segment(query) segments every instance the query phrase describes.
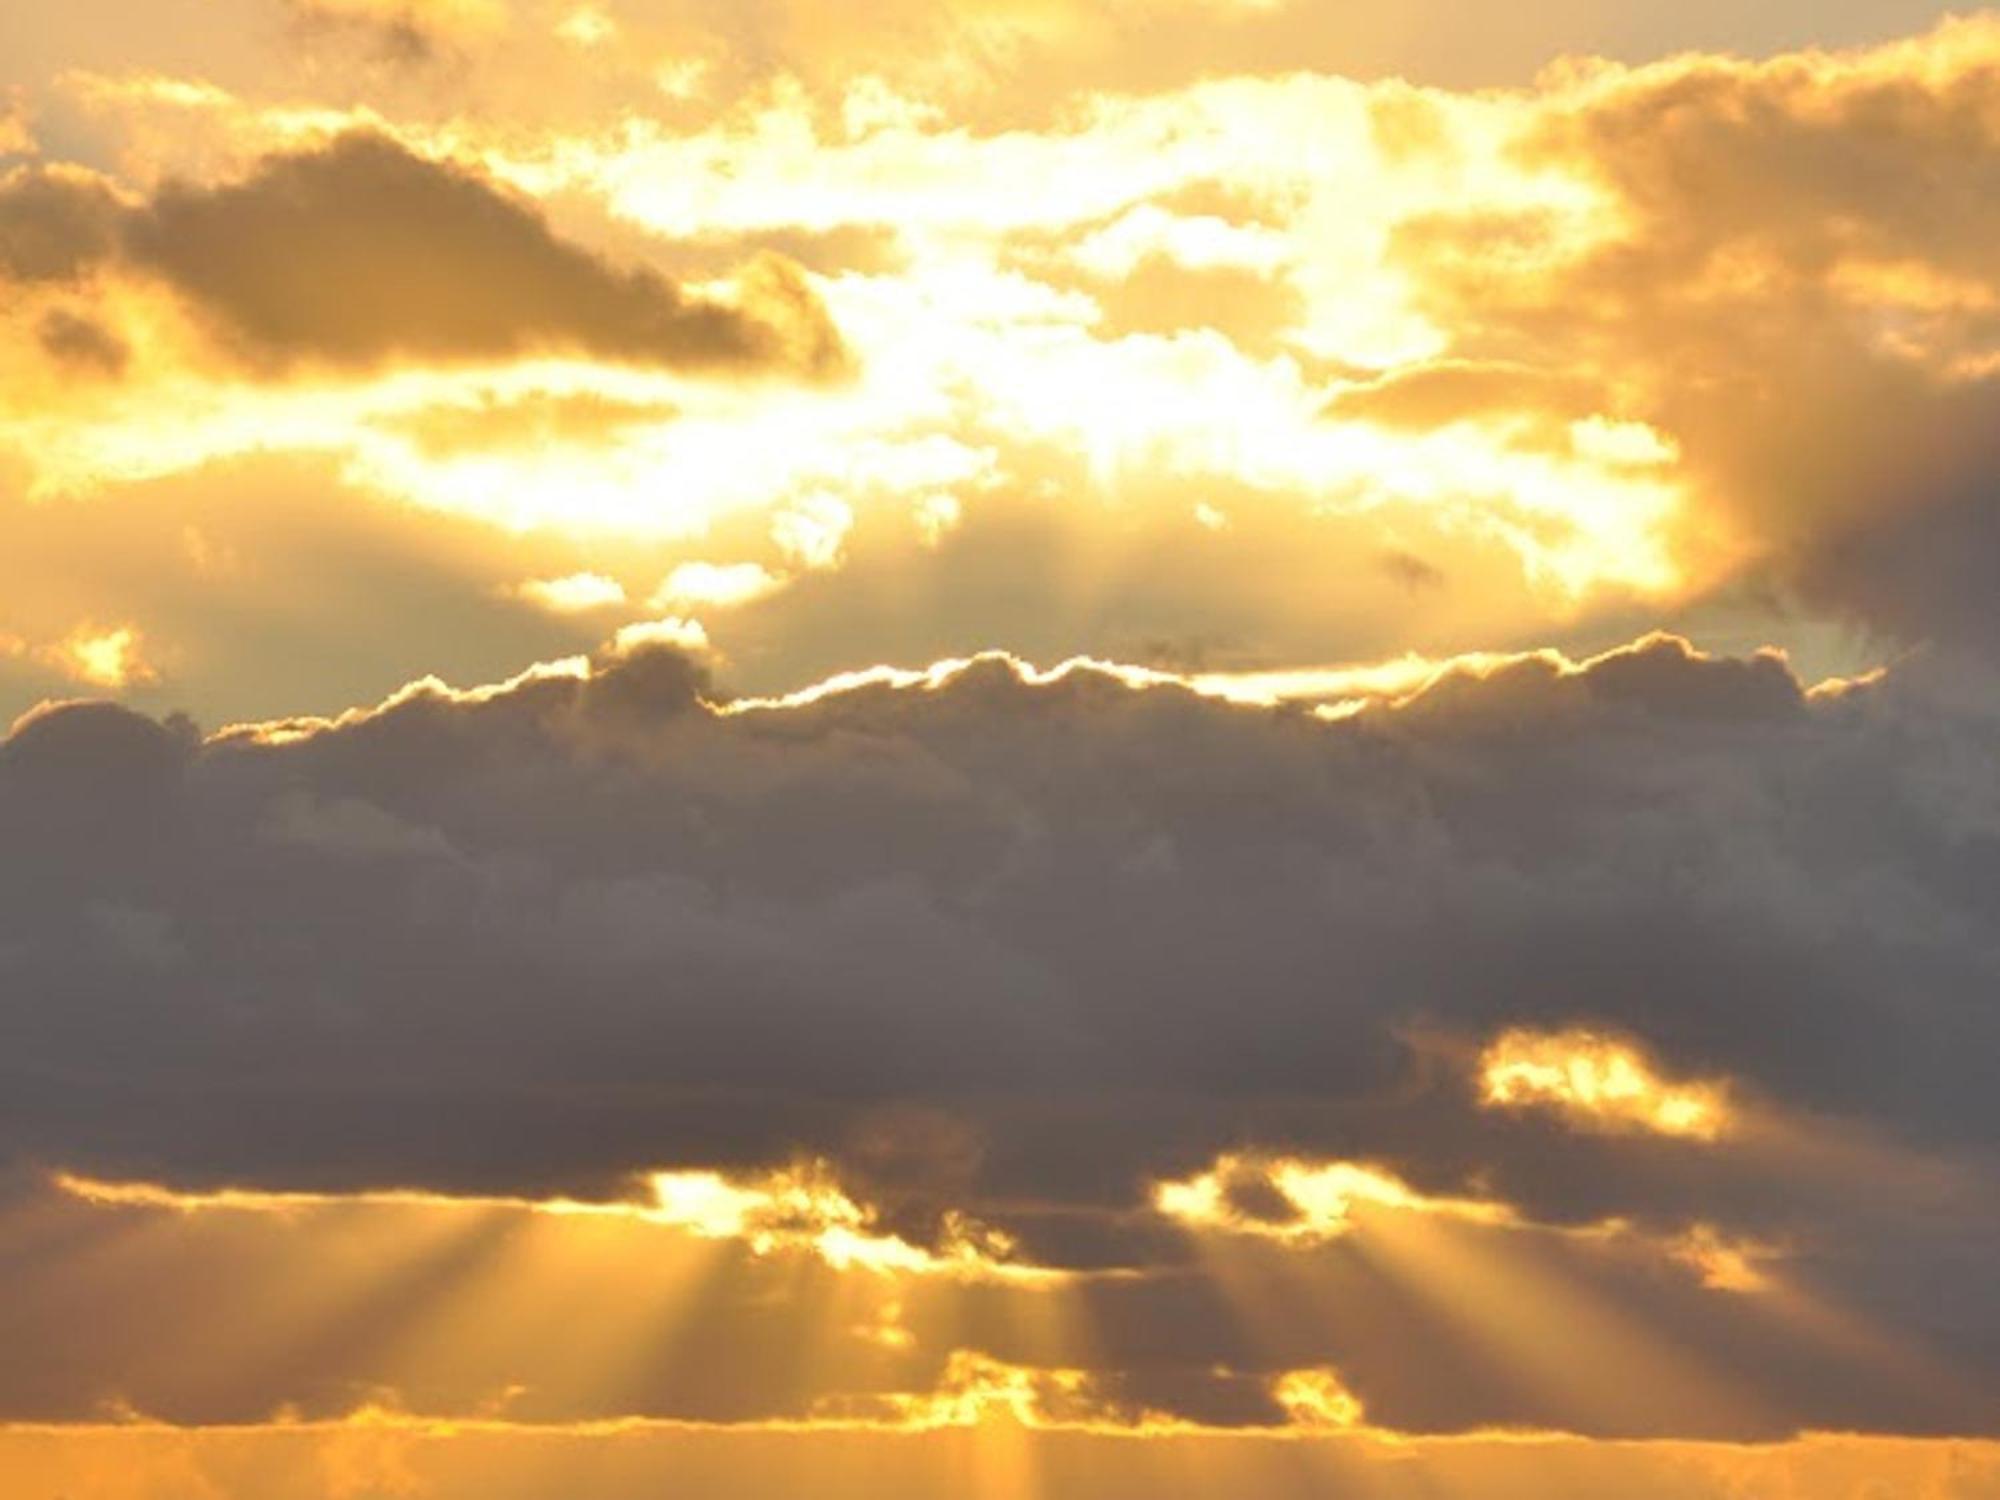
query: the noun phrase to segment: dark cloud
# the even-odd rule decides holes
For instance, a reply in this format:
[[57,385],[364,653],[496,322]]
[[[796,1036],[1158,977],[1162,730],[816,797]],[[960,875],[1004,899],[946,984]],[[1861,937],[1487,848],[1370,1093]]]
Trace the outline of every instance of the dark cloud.
[[96,180],[44,171],[18,173],[0,188],[0,270],[25,281],[71,281],[111,263],[162,278],[207,317],[226,346],[256,364],[280,368],[303,362],[365,367],[396,360],[493,360],[564,351],[647,365],[828,375],[848,358],[838,334],[799,271],[772,257],[748,267],[740,306],[693,298],[653,269],[614,266],[557,235],[535,207],[469,170],[414,154],[385,136],[356,132],[321,148],[271,156],[242,181],[218,185],[166,184],[145,204],[126,209]]
[[38,325],[37,336],[44,351],[69,366],[92,370],[104,375],[117,375],[123,371],[130,357],[130,349],[118,335],[89,315],[59,308],[47,313]]
[[0,181],[0,275],[22,282],[56,282],[74,280],[114,254],[123,209],[117,198],[100,182],[87,174],[55,168],[34,167],[18,169]]
[[[1534,657],[1341,722],[1233,706],[1081,670],[1040,685],[991,658],[930,689],[859,688],[791,709],[719,712],[710,675],[687,656],[652,648],[471,696],[422,687],[339,723],[209,740],[106,705],[50,707],[19,724],[0,751],[0,975],[10,999],[0,1140],[18,1159],[186,1183],[615,1195],[650,1165],[764,1166],[819,1154],[918,1239],[954,1207],[997,1221],[1052,1263],[1152,1266],[1167,1297],[1186,1255],[1167,1226],[1140,1213],[1148,1179],[1189,1174],[1242,1147],[1379,1160],[1430,1193],[1491,1192],[1552,1227],[1620,1219],[1660,1236],[1700,1223],[1789,1247],[1801,1274],[1952,1362],[1994,1367],[1974,1280],[1999,1231],[1978,1174],[2000,1134],[1989,1083],[2000,836],[1988,722],[1910,672],[1874,688],[1809,698],[1775,657],[1711,661],[1663,638],[1574,670]],[[1745,1103],[1793,1132],[1709,1150],[1658,1138],[1590,1136],[1473,1107],[1464,1052],[1503,1026],[1577,1023],[1633,1034],[1685,1076],[1731,1078]],[[1523,1249],[1676,1322],[1783,1395],[1753,1422],[1674,1416],[1712,1433],[1870,1421],[1962,1423],[1962,1406],[1800,1369],[1796,1344],[1752,1340],[1722,1302],[1677,1314],[1655,1266],[1604,1263],[1557,1231]],[[1392,1415],[1412,1425],[1545,1420],[1566,1410],[1478,1382],[1402,1392],[1361,1334],[1309,1346],[1351,1361]],[[1122,1313],[1106,1292],[1132,1370],[1253,1358],[1178,1303]]]
[[[1973,774],[1936,726],[1903,729],[1870,691],[1808,701],[1777,659],[1706,660],[1665,639],[1570,672],[1533,657],[1486,677],[1452,676],[1409,704],[1336,726],[1080,673],[1037,687],[990,659],[931,692],[863,688],[802,708],[718,715],[704,671],[676,652],[651,650],[467,699],[418,688],[384,708],[276,745],[232,735],[198,751],[122,709],[54,708],[24,721],[7,743],[0,794],[16,832],[44,830],[14,903],[21,963],[67,963],[60,927],[93,899],[161,912],[185,936],[201,994],[265,991],[308,944],[327,1013],[246,1015],[228,1042],[315,1067],[314,1025],[383,1013],[444,1043],[463,1006],[485,1013],[482,1048],[503,1075],[541,1060],[515,1046],[575,1047],[583,1074],[631,1065],[683,1087],[729,1084],[887,1101],[908,1093],[1124,1084],[1270,1096],[1304,1086],[1333,1099],[1386,1082],[1405,1053],[1393,1030],[1426,1017],[1478,1035],[1502,1022],[1594,1017],[1637,1029],[1693,1070],[1742,1075],[1791,1106],[1862,1118],[1917,1139],[1991,1142],[1977,1008],[1946,1004],[1901,1042],[1919,1050],[1906,1070],[1871,1066],[1877,984],[1955,994],[1985,973],[1986,835],[1959,820],[1939,778]],[[551,1037],[536,973],[571,972],[568,1035]],[[413,993],[392,959],[413,944],[434,951],[436,985]],[[223,1041],[219,1014],[197,1005],[176,1044],[200,1052]],[[35,1014],[51,1045],[90,1047],[69,1016]],[[338,833],[359,821],[408,835],[358,849]],[[362,1025],[342,1042],[367,1054],[391,1042]],[[1901,792],[1885,810],[1862,791],[1892,774]],[[111,748],[152,745],[143,778]],[[648,1056],[598,1050],[630,1029]],[[1633,967],[1607,994],[1600,961]]]
[[[786,363],[785,333],[745,311],[690,299],[655,272],[615,269],[558,237],[535,211],[470,173],[414,155],[385,137],[352,134],[319,151],[273,157],[242,183],[213,188],[169,185],[125,228],[128,252],[136,263],[158,272],[207,310],[251,353],[281,362],[304,358],[363,365],[396,357],[501,358],[539,350],[566,348],[638,363],[751,367]],[[837,339],[823,326],[810,332],[806,364],[823,368],[839,359]]]

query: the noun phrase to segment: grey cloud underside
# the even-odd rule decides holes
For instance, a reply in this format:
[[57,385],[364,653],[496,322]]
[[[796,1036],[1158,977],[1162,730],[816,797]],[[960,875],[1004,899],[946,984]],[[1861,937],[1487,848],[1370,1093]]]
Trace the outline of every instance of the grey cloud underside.
[[618,268],[559,236],[535,208],[467,170],[416,155],[386,137],[356,132],[317,149],[271,156],[241,181],[214,186],[169,183],[143,204],[128,208],[95,178],[23,172],[0,185],[0,274],[25,282],[70,282],[111,264],[159,277],[206,315],[225,344],[255,364],[283,367],[303,362],[365,367],[398,358],[478,360],[566,350],[634,364],[833,374],[847,361],[844,346],[816,298],[789,267],[770,267],[768,307],[744,309],[690,296],[651,268]]
[[[19,1162],[178,1182],[614,1196],[644,1167],[768,1163],[819,1153],[916,1238],[952,1206],[1004,1225],[1043,1262],[1153,1269],[1095,1290],[1146,1376],[1245,1355],[1193,1309],[1214,1295],[1168,1227],[1140,1212],[1145,1183],[1245,1146],[1377,1159],[1436,1192],[1485,1188],[1556,1227],[1620,1216],[1665,1235],[1697,1221],[1792,1247],[1795,1273],[1961,1366],[2000,1372],[2000,1339],[1979,1288],[2000,1234],[1992,1191],[2000,797],[1991,723],[1939,666],[1916,663],[1875,687],[1808,699],[1776,659],[1707,660],[1663,639],[1566,675],[1534,659],[1335,724],[1077,672],[1041,685],[990,659],[930,690],[860,689],[791,709],[717,713],[703,668],[664,649],[598,661],[589,679],[534,678],[478,699],[425,691],[284,743],[199,735],[104,704],[52,707],[20,723],[0,751],[0,1145]],[[1504,1025],[1580,1022],[1634,1033],[1680,1073],[1725,1076],[1824,1150],[1593,1136],[1473,1107],[1462,1051]],[[1965,1407],[1830,1374],[1656,1269],[1621,1273],[1652,1310],[1741,1369],[1769,1369],[1784,1399],[1742,1424],[1968,1423]],[[1466,1377],[1425,1399],[1346,1333],[1334,1351],[1369,1375],[1371,1398],[1412,1426],[1553,1417]]]

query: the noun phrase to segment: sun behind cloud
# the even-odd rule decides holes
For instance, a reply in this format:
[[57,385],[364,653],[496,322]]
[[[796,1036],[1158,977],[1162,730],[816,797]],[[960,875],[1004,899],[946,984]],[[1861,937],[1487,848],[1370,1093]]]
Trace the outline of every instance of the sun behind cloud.
[[1723,7],[1650,0],[1312,5],[1302,0],[202,0],[0,7],[0,1497],[30,1500],[623,1500],[700,1496],[1469,1500],[1990,1500],[2000,1492],[1996,1133],[2000,475],[2000,19],[1913,0]]

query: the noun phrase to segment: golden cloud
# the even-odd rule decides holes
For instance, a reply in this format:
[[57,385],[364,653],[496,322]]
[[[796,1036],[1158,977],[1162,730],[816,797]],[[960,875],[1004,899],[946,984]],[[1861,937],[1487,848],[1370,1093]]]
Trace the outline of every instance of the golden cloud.
[[286,1217],[366,1207],[415,1208],[459,1213],[492,1210],[564,1218],[604,1219],[679,1232],[696,1238],[739,1241],[756,1256],[808,1253],[836,1270],[856,1270],[880,1274],[1043,1285],[1062,1281],[1064,1273],[1014,1262],[1010,1237],[961,1213],[947,1214],[935,1246],[920,1246],[877,1228],[878,1213],[848,1195],[825,1162],[809,1162],[767,1173],[735,1176],[702,1169],[652,1172],[645,1177],[641,1193],[629,1200],[603,1202],[477,1197],[399,1190],[335,1194],[238,1188],[187,1191],[140,1181],[112,1181],[59,1172],[50,1179],[60,1192],[92,1205],[162,1211],[182,1215],[229,1213]]
[[1220,1158],[1210,1169],[1189,1178],[1155,1183],[1151,1200],[1159,1213],[1191,1229],[1257,1236],[1305,1246],[1340,1238],[1352,1230],[1357,1216],[1377,1211],[1435,1216],[1476,1224],[1497,1225],[1513,1222],[1514,1212],[1507,1205],[1483,1199],[1436,1197],[1419,1192],[1388,1171],[1361,1163],[1231,1154]]
[[1737,1123],[1725,1083],[1669,1079],[1637,1045],[1582,1028],[1547,1033],[1515,1028],[1496,1037],[1482,1052],[1478,1066],[1482,1104],[1499,1109],[1548,1109],[1580,1129],[1644,1132],[1711,1143],[1729,1134]]
[[524,601],[558,614],[585,613],[617,606],[626,602],[625,590],[617,580],[601,574],[582,572],[551,579],[528,580],[513,591]]

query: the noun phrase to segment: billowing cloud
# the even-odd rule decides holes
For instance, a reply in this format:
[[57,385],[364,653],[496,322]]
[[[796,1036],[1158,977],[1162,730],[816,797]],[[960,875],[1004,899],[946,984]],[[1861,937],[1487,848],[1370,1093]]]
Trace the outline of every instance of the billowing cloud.
[[2000,149],[1990,110],[2000,31],[1984,17],[1950,24],[1924,38],[1847,55],[1803,54],[1757,63],[1703,57],[1583,74],[1563,108],[1543,110],[1521,139],[1529,159],[1579,174],[1607,196],[1588,233],[1545,216],[1476,210],[1415,220],[1399,229],[1399,256],[1450,345],[1448,360],[1344,397],[1349,409],[1397,422],[1446,420],[1498,404],[1534,413],[1556,400],[1574,417],[1611,398],[1675,439],[1703,502],[1682,515],[1683,553],[1737,546],[1778,584],[1891,637],[1993,644],[1980,559],[1992,554],[1994,365],[2000,296],[1989,254],[1992,180]]
[[[1708,659],[1662,638],[1580,665],[1535,655],[1492,663],[1326,716],[1205,697],[1168,679],[1085,668],[1032,677],[1002,658],[765,705],[737,703],[658,633],[477,692],[420,683],[374,711],[236,730],[211,740],[104,705],[51,706],[20,723],[0,756],[0,814],[14,860],[0,950],[20,1011],[6,1142],[13,1155],[97,1178],[207,1187],[627,1202],[659,1171],[726,1207],[804,1153],[824,1161],[845,1209],[800,1225],[808,1239],[850,1224],[941,1256],[966,1218],[1006,1235],[1020,1264],[1081,1272],[1100,1327],[1175,1327],[1175,1352],[1132,1364],[1335,1366],[1381,1421],[1416,1430],[1506,1422],[1632,1433],[1753,1433],[1893,1421],[1959,1430],[1986,1336],[1965,1312],[2000,1210],[1975,1184],[1995,1134],[1983,1063],[1995,1042],[1976,999],[1993,979],[1974,746],[1989,728],[1912,669],[1873,686],[1808,694],[1775,658]],[[1740,1412],[1682,1371],[1687,1403],[1595,1407],[1562,1382],[1512,1395],[1474,1375],[1419,1390],[1392,1379],[1393,1326],[1453,1348],[1436,1310],[1409,1303],[1379,1345],[1304,1329],[1257,1357],[1196,1312],[1187,1235],[1225,1257],[1306,1257],[1343,1277],[1386,1254],[1431,1285],[1494,1261],[1496,1307],[1584,1284],[1754,1376],[1770,1405]],[[1481,1049],[1572,1026],[1641,1039],[1654,1080],[1727,1079],[1757,1099],[1760,1128],[1744,1135],[1577,1131],[1485,1098]],[[1779,1292],[1876,1321],[1948,1375],[1866,1360],[1813,1320],[1747,1324],[1729,1302]],[[1626,1098],[1612,1056],[1574,1076]]]
[[[733,708],[697,662],[634,636],[624,652],[460,696],[421,683],[365,714],[224,735],[189,760],[174,732],[108,707],[49,708],[22,721],[7,744],[8,813],[59,868],[118,870],[115,888],[85,890],[40,877],[18,905],[22,964],[75,957],[32,911],[87,895],[167,913],[203,889],[159,886],[182,837],[240,835],[251,860],[295,857],[264,835],[270,798],[362,799],[400,823],[435,830],[456,858],[394,872],[433,893],[421,904],[466,965],[463,1002],[494,1005],[487,1036],[504,1065],[509,992],[532,970],[576,958],[579,1021],[643,1008],[641,975],[662,964],[717,1034],[695,1027],[670,1048],[720,1047],[716,1068],[682,1055],[669,1072],[711,1078],[837,1047],[886,1089],[999,1078],[1049,1040],[1058,1077],[1141,1077],[1193,1087],[1205,1076],[1363,1084],[1394,1063],[1333,1026],[1314,1055],[1262,1052],[1255,1027],[1224,1022],[1245,1004],[1288,1015],[1328,985],[1326,1018],[1362,1027],[1442,1025],[1476,1050],[1511,1025],[1599,1022],[1645,1039],[1665,1074],[1740,1079],[1788,1107],[1868,1120],[1918,1139],[1982,1141],[1976,1010],[1947,1006],[1905,1042],[1926,1048],[1927,1069],[1889,1072],[1837,1063],[1868,1052],[1873,986],[1899,962],[1918,963],[1947,994],[1983,974],[1981,887],[1938,879],[1977,854],[1957,810],[1981,805],[1960,748],[1983,721],[1944,719],[1921,756],[1898,722],[1914,687],[1807,696],[1777,659],[1705,659],[1664,638],[1576,667],[1535,655],[1463,671],[1335,722],[1195,696],[1163,676],[1128,681],[1087,668],[1027,681],[1004,659],[787,700],[791,706]],[[823,943],[846,955],[815,982],[868,1000],[869,1026],[830,1005],[831,1037],[781,1026],[767,1048],[748,1045],[759,1015],[806,1003],[782,977]],[[403,983],[361,979],[406,938],[331,949],[317,983],[341,982],[393,1012]],[[1895,837],[1845,808],[1849,789],[1890,775],[1902,787]],[[1207,785],[1263,786],[1269,812],[1247,831],[1213,808]],[[216,963],[247,962],[223,939],[250,915],[191,909],[172,924],[212,938]],[[1615,984],[1597,983],[1593,952],[1616,935],[1653,956]],[[965,993],[919,996],[877,968],[892,957],[936,978],[963,971]],[[280,901],[357,873],[337,862],[258,887]],[[532,819],[528,784],[597,831],[588,842]],[[505,914],[533,889],[567,894],[525,926]],[[743,963],[744,1009],[697,981]],[[1878,847],[1937,848],[1938,867],[1882,865]],[[104,815],[144,791],[157,813],[131,825]],[[489,962],[523,976],[473,1001]],[[1157,767],[1146,782],[1119,784],[1111,769],[1129,760]],[[1141,945],[1099,940],[1132,921],[1156,935]],[[1765,1023],[1796,1014],[1811,1046]],[[367,920],[416,923],[419,914],[387,906]],[[1821,941],[1835,934],[1855,951],[1830,962]],[[1766,816],[1776,805],[1817,809],[1817,817]],[[128,786],[126,750],[152,769]]]

